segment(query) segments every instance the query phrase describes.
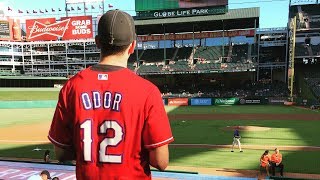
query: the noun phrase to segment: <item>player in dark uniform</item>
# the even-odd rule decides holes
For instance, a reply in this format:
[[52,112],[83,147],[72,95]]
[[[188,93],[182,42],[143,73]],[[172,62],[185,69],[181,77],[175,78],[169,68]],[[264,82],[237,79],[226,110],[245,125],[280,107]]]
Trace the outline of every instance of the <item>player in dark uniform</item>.
[[241,152],[243,152],[241,148],[241,144],[240,140],[241,138],[238,128],[239,130],[238,126],[234,131],[233,138],[232,148],[231,152],[234,152],[234,145],[235,145],[237,144],[240,151]]

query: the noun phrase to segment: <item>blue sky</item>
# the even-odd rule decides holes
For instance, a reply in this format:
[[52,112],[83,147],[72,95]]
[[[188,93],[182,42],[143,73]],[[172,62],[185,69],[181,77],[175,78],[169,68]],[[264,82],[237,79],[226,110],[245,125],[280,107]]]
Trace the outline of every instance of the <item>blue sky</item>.
[[[243,8],[252,7],[260,7],[260,28],[285,27],[288,19],[288,12],[289,0],[229,0],[229,9]],[[19,9],[25,12],[27,10],[31,11],[35,10],[39,11],[39,9],[43,10],[47,8],[50,13],[46,15],[42,14],[32,15],[31,18],[37,18],[46,16],[51,17],[60,16],[64,14],[57,14],[59,13],[51,14],[50,8],[58,9],[59,8],[64,9],[65,5],[65,0],[0,0],[0,8],[2,8],[6,11],[8,6],[14,10],[9,13],[16,13]],[[105,10],[108,10],[108,4],[112,4],[114,8],[120,9],[125,11],[131,14],[131,15],[135,15],[134,6],[135,8],[135,0],[105,0]],[[97,11],[99,4],[97,3],[92,3],[97,8],[91,12],[93,13]],[[26,16],[26,13],[22,14],[16,14],[22,16]],[[74,14],[79,16],[82,11],[78,11],[78,14]],[[72,6],[76,9],[77,5]],[[91,9],[90,7],[88,12],[90,13]],[[88,5],[89,7],[92,5]]]

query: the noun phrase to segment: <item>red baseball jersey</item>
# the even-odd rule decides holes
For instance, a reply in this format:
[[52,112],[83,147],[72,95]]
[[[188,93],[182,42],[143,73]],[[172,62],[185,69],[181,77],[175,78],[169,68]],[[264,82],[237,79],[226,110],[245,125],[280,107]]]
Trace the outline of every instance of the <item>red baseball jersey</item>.
[[58,103],[55,112],[48,137],[53,144],[61,148],[72,148],[76,153],[76,179],[151,179],[148,149],[165,145],[173,141],[173,139],[168,118],[164,108],[163,102],[158,88],[151,83],[136,75],[128,69],[114,66],[96,65],[80,72],[69,80],[60,91]]

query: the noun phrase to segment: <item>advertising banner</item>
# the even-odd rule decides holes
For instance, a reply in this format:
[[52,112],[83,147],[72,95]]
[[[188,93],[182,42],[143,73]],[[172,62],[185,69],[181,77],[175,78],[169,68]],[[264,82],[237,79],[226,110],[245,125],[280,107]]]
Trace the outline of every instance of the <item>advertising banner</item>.
[[12,31],[11,35],[13,40],[16,41],[21,41],[21,35],[22,37],[21,33],[20,20],[18,19],[13,19],[9,20],[12,22]]
[[210,98],[192,98],[191,101],[191,105],[194,106],[198,106],[196,105],[202,106],[202,105],[206,106],[205,105],[209,106],[212,105],[212,99]]
[[136,19],[142,19],[159,18],[178,17],[194,16],[201,15],[209,15],[224,14],[228,12],[228,8],[225,6],[217,6],[215,7],[196,8],[190,9],[178,9],[166,10],[146,11],[138,11],[137,14]]
[[214,102],[215,102],[215,105],[233,105],[238,104],[239,100],[239,98],[216,98]]
[[261,99],[240,99],[239,103],[242,105],[249,104],[262,104],[262,103]]
[[299,5],[304,5],[313,4],[317,4],[317,0],[290,0],[290,6]]
[[160,10],[173,9],[190,8],[205,7],[220,6],[224,6],[228,5],[228,0],[200,0],[202,1],[196,0],[135,0],[135,10],[138,11],[143,11]]
[[92,25],[92,16],[76,16],[74,17],[62,17],[60,22],[56,22],[55,18],[34,19],[30,19],[26,20],[26,30],[27,40],[32,41],[37,41],[56,40],[61,37],[63,40],[76,39],[84,39],[93,38]]
[[92,25],[92,16],[76,16],[74,17],[64,17],[60,19],[63,21],[69,21],[69,25],[62,38],[63,40],[76,39],[86,39],[93,38]]
[[10,40],[11,38],[10,33],[11,35],[11,31],[9,21],[5,20],[0,20],[0,40]]
[[[225,30],[224,35],[222,31],[216,32],[207,32],[195,33],[194,36],[195,39],[209,38],[222,37],[222,36],[227,37],[246,36],[254,36],[255,32],[254,28],[249,30],[242,30],[230,31],[226,31]],[[164,35],[154,35],[142,36],[138,36],[137,39],[139,42],[152,41],[157,41],[166,39],[167,40],[180,40],[193,39],[193,34],[191,33],[186,33],[184,34],[168,34],[164,39]]]
[[20,20],[18,19],[3,19],[5,20],[0,20],[0,40],[8,40],[21,41],[21,35]]
[[64,21],[58,22],[57,23],[55,18],[45,18],[41,19],[30,19],[26,20],[26,32],[27,40],[32,41],[36,41],[53,40],[57,40],[58,37],[62,37],[64,34],[68,26],[69,22],[70,21]]
[[278,105],[283,105],[287,100],[287,98],[283,98],[279,97],[280,98],[274,97],[270,97],[269,99],[268,97],[269,103],[269,104]]
[[188,98],[171,98],[173,99],[168,99],[168,105],[171,106],[188,106]]

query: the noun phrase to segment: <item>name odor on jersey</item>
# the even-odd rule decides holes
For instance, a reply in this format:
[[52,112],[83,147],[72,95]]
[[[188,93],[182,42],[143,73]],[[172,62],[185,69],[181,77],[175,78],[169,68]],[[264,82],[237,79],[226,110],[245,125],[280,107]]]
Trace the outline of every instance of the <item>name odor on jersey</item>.
[[89,93],[85,93],[87,92],[81,94],[81,98],[84,109],[88,110],[95,109],[103,108],[106,109],[110,109],[113,111],[120,111],[120,104],[122,99],[122,95],[121,94],[116,92],[114,93],[107,91],[102,94],[100,92],[94,91],[93,90],[91,98],[89,95]]

